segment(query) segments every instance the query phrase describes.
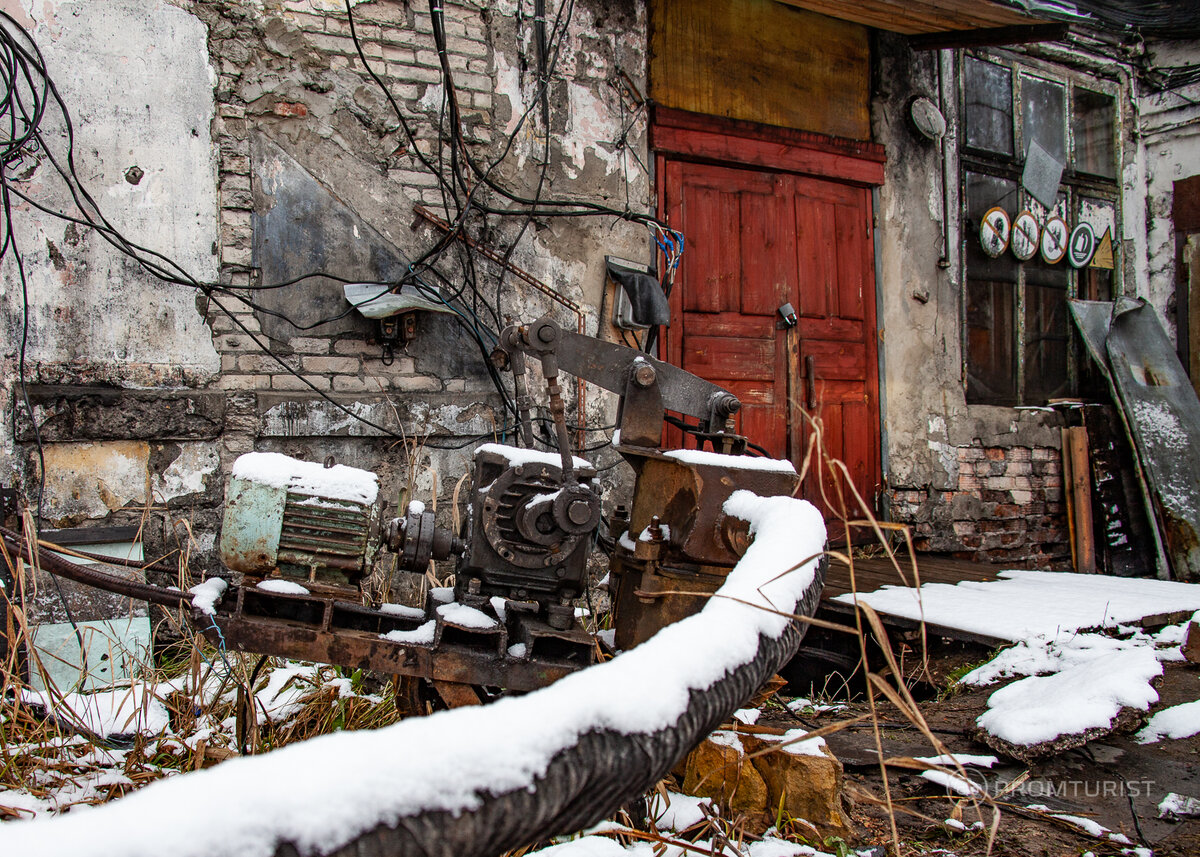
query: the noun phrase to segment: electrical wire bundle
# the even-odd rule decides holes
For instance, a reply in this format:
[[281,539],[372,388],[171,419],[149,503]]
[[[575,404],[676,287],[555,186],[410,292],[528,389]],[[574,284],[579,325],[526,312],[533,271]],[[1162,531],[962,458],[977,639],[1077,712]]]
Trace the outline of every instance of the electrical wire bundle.
[[[574,0],[561,2],[548,34],[545,29],[544,0],[538,0],[538,91],[493,160],[483,162],[472,154],[464,135],[460,108],[449,62],[442,0],[429,0],[434,40],[441,66],[443,100],[437,128],[438,144],[433,155],[422,154],[411,122],[365,56],[350,1],[345,6],[353,40],[364,68],[384,93],[420,166],[435,176],[452,227],[413,261],[398,282],[382,283],[391,288],[407,285],[448,307],[479,348],[481,358],[505,406],[502,434],[512,428],[507,421],[517,413],[512,395],[488,358],[503,324],[500,300],[509,259],[534,218],[603,216],[641,223],[652,229],[661,247],[682,247],[682,238],[652,216],[583,200],[551,200],[543,197],[550,157],[550,128],[544,128],[543,156],[532,197],[515,194],[494,177],[532,113],[541,104],[543,122],[548,121],[548,87],[558,63],[574,9]],[[41,212],[93,229],[118,251],[160,282],[197,289],[266,355],[272,356],[282,371],[298,377],[310,390],[349,416],[390,437],[396,433],[348,409],[286,364],[261,336],[248,329],[235,310],[250,310],[286,320],[299,331],[308,330],[355,312],[351,305],[337,315],[302,325],[254,300],[255,292],[288,287],[320,276],[344,284],[352,280],[326,271],[309,273],[283,282],[238,287],[196,279],[174,261],[127,238],[107,219],[76,173],[75,134],[69,110],[47,70],[45,60],[30,34],[12,17],[0,11],[0,49],[4,94],[0,107],[0,203],[3,209],[1,259],[12,258],[22,287],[23,327],[18,363],[24,408],[37,431],[25,386],[30,303],[23,262],[11,228],[14,197]],[[493,227],[488,218],[520,221],[515,238],[507,247],[491,297],[480,288],[476,257],[463,238],[471,229],[487,236]],[[31,197],[18,178],[30,159],[50,165],[65,185],[76,210],[58,211]],[[65,154],[57,134],[44,135],[43,124],[48,112],[65,131]],[[457,285],[437,267],[444,260],[458,261],[462,279]],[[474,437],[445,446],[427,441],[430,448],[457,448],[476,442]],[[678,255],[664,269],[673,277]]]

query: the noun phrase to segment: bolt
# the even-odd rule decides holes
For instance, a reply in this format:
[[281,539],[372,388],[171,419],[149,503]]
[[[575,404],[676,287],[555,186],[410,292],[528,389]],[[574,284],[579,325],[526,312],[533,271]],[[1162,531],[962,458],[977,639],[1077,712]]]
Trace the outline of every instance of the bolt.
[[652,516],[651,522],[648,529],[652,542],[662,542],[664,534],[660,524],[660,520],[658,516]]
[[587,501],[580,499],[570,503],[567,512],[569,519],[575,524],[581,526],[587,523],[591,517],[591,509]]
[[654,382],[656,378],[656,372],[653,366],[647,363],[639,363],[635,369],[633,377],[636,384],[641,387],[645,388],[651,386]]

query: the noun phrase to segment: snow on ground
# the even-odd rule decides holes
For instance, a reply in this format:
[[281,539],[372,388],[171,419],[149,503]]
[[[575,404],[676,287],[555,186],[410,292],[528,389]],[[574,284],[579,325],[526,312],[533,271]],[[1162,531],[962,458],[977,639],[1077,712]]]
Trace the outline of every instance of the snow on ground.
[[[904,586],[885,586],[875,592],[858,594],[856,599],[883,613],[1015,642],[1072,630],[1113,627],[1134,622],[1151,615],[1200,610],[1200,585],[1143,578],[1123,578],[1105,575],[1039,571],[1007,570],[999,572],[1000,580],[984,582],[966,581],[957,584],[927,583],[918,589]],[[855,594],[847,593],[833,599],[846,604],[855,604]]]
[[660,830],[677,832],[685,830],[703,821],[706,817],[702,807],[712,807],[712,799],[707,797],[697,797],[668,791],[665,796],[656,792],[648,802],[648,814],[654,818],[656,827]]
[[1007,678],[1024,677],[995,692],[988,700],[988,709],[976,722],[990,733],[1015,744],[1027,746],[1092,729],[1107,728],[1123,707],[1146,711],[1159,697],[1150,682],[1162,674],[1161,662],[1182,660],[1179,644],[1184,638],[1185,624],[1165,628],[1153,635],[1136,628],[1122,626],[1104,633],[1058,632],[1052,635],[1031,637],[999,653],[995,658],[965,675],[960,681],[969,686],[985,686]]
[[1136,739],[1139,743],[1154,743],[1164,738],[1173,739],[1182,739],[1200,733],[1200,700],[1173,706],[1156,712],[1149,720],[1143,729],[1137,734]]
[[1159,698],[1150,681],[1162,675],[1162,666],[1151,649],[1135,648],[1113,653],[1052,675],[1027,677],[999,689],[989,697],[987,710],[977,718],[978,725],[997,737],[1016,745],[1029,746],[1052,740],[1062,735],[1077,735],[1089,730],[1109,727],[1124,707],[1146,712]]
[[1025,640],[1010,648],[1004,650],[995,658],[963,676],[959,682],[972,686],[985,686],[1007,678],[1057,673],[1123,652],[1138,649],[1150,651],[1161,661],[1175,661],[1183,659],[1179,646],[1178,630],[1186,625],[1168,627],[1156,635],[1149,635],[1139,629],[1126,629],[1118,637],[1109,634],[1062,631],[1050,636],[1040,636]]
[[932,770],[921,771],[921,777],[945,788],[949,791],[965,797],[985,797],[987,793],[985,789],[960,775],[946,771]]
[[1089,835],[1101,839],[1106,839],[1118,844],[1133,845],[1132,841],[1123,834],[1112,832],[1092,819],[1075,815],[1050,813],[1050,817],[1065,821],[1079,828]]
[[133,684],[127,687],[85,694],[75,693],[54,694],[42,691],[26,690],[21,694],[27,703],[34,703],[54,712],[69,723],[93,733],[102,738],[118,735],[134,734],[155,735],[165,732],[169,723],[169,717],[158,688],[141,684]]
[[1175,821],[1185,818],[1200,816],[1200,800],[1192,797],[1170,792],[1164,798],[1157,806],[1158,812],[1158,818]]
[[[809,846],[767,835],[760,841],[735,843],[728,841],[700,840],[696,842],[673,842],[669,840],[658,842],[634,840],[626,846],[610,837],[623,831],[609,828],[606,835],[591,834],[529,853],[526,857],[693,857],[697,855],[711,855],[715,857],[832,857],[832,855]],[[635,836],[637,832],[627,831]]]
[[842,703],[821,703],[805,697],[796,697],[787,703],[787,708],[795,713],[804,714],[819,714],[827,712],[834,712],[844,710],[847,706]]
[[[1030,746],[1063,736],[1109,727],[1124,707],[1147,712],[1159,697],[1150,683],[1164,672],[1160,661],[1182,660],[1180,649],[1185,626],[1172,626],[1153,635],[1131,625],[1146,616],[1200,610],[1200,585],[1147,579],[1032,571],[1002,571],[998,581],[924,585],[920,589],[891,585],[856,597],[880,612],[962,630],[1017,643],[960,680],[966,685],[985,686],[1010,677],[1020,679],[993,693],[977,723],[989,733],[1017,745]],[[856,596],[847,593],[835,599],[852,604]]]
[[[259,756],[234,758],[215,767],[166,779],[90,812],[0,825],[0,853],[80,857],[118,853],[131,857],[158,857],[164,841],[172,842],[172,857],[200,857],[218,852],[260,857],[272,854],[279,839],[290,839],[302,853],[339,846],[374,826],[420,810],[467,811],[481,805],[481,794],[533,788],[554,755],[589,731],[603,729],[635,736],[668,727],[685,711],[692,691],[709,687],[731,669],[754,658],[760,635],[778,636],[790,622],[786,614],[812,582],[816,556],[823,548],[826,533],[820,513],[809,504],[789,497],[763,498],[738,490],[725,503],[726,512],[749,521],[754,540],[719,591],[698,614],[666,628],[649,641],[606,662],[571,675],[542,690],[482,707],[461,708],[371,731],[343,731],[296,744]],[[746,857],[784,857],[754,851]]]

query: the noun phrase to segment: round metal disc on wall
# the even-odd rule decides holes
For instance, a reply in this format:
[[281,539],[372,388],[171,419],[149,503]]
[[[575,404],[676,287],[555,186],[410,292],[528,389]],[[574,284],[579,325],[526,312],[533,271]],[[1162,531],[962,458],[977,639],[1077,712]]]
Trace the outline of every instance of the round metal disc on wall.
[[1021,261],[1026,261],[1032,258],[1038,250],[1041,230],[1037,221],[1033,214],[1028,211],[1022,211],[1013,222],[1010,247],[1014,256]]
[[915,129],[923,136],[931,140],[940,140],[946,132],[947,124],[943,114],[931,98],[924,96],[918,96],[909,102],[909,119]]
[[998,206],[990,209],[984,214],[980,224],[980,240],[983,251],[992,258],[998,257],[1008,248],[1011,235],[1011,222],[1008,213]]
[[1076,268],[1086,267],[1091,261],[1095,253],[1097,244],[1095,232],[1091,225],[1085,222],[1081,222],[1072,231],[1068,240],[1067,251],[1067,258],[1070,265]]

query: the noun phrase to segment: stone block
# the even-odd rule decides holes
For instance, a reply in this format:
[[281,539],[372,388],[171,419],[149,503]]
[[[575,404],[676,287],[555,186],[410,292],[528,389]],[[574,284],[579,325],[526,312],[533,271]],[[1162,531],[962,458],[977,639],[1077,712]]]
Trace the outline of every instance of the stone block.
[[766,784],[751,760],[747,759],[740,737],[732,733],[718,732],[707,738],[687,756],[683,789],[685,793],[695,796],[711,798],[721,806],[735,812],[752,814],[765,812],[769,804]]
[[799,735],[771,736],[717,732],[700,744],[686,759],[684,765],[684,791],[692,795],[712,798],[731,814],[741,812],[773,822],[780,809],[792,818],[801,819],[814,827],[822,837],[835,836],[850,840],[855,834],[842,808],[843,772],[841,764],[823,744],[811,746],[814,742],[784,745],[781,741]]
[[1194,620],[1189,623],[1182,650],[1185,657],[1190,663],[1196,664],[1200,664],[1200,623]]

